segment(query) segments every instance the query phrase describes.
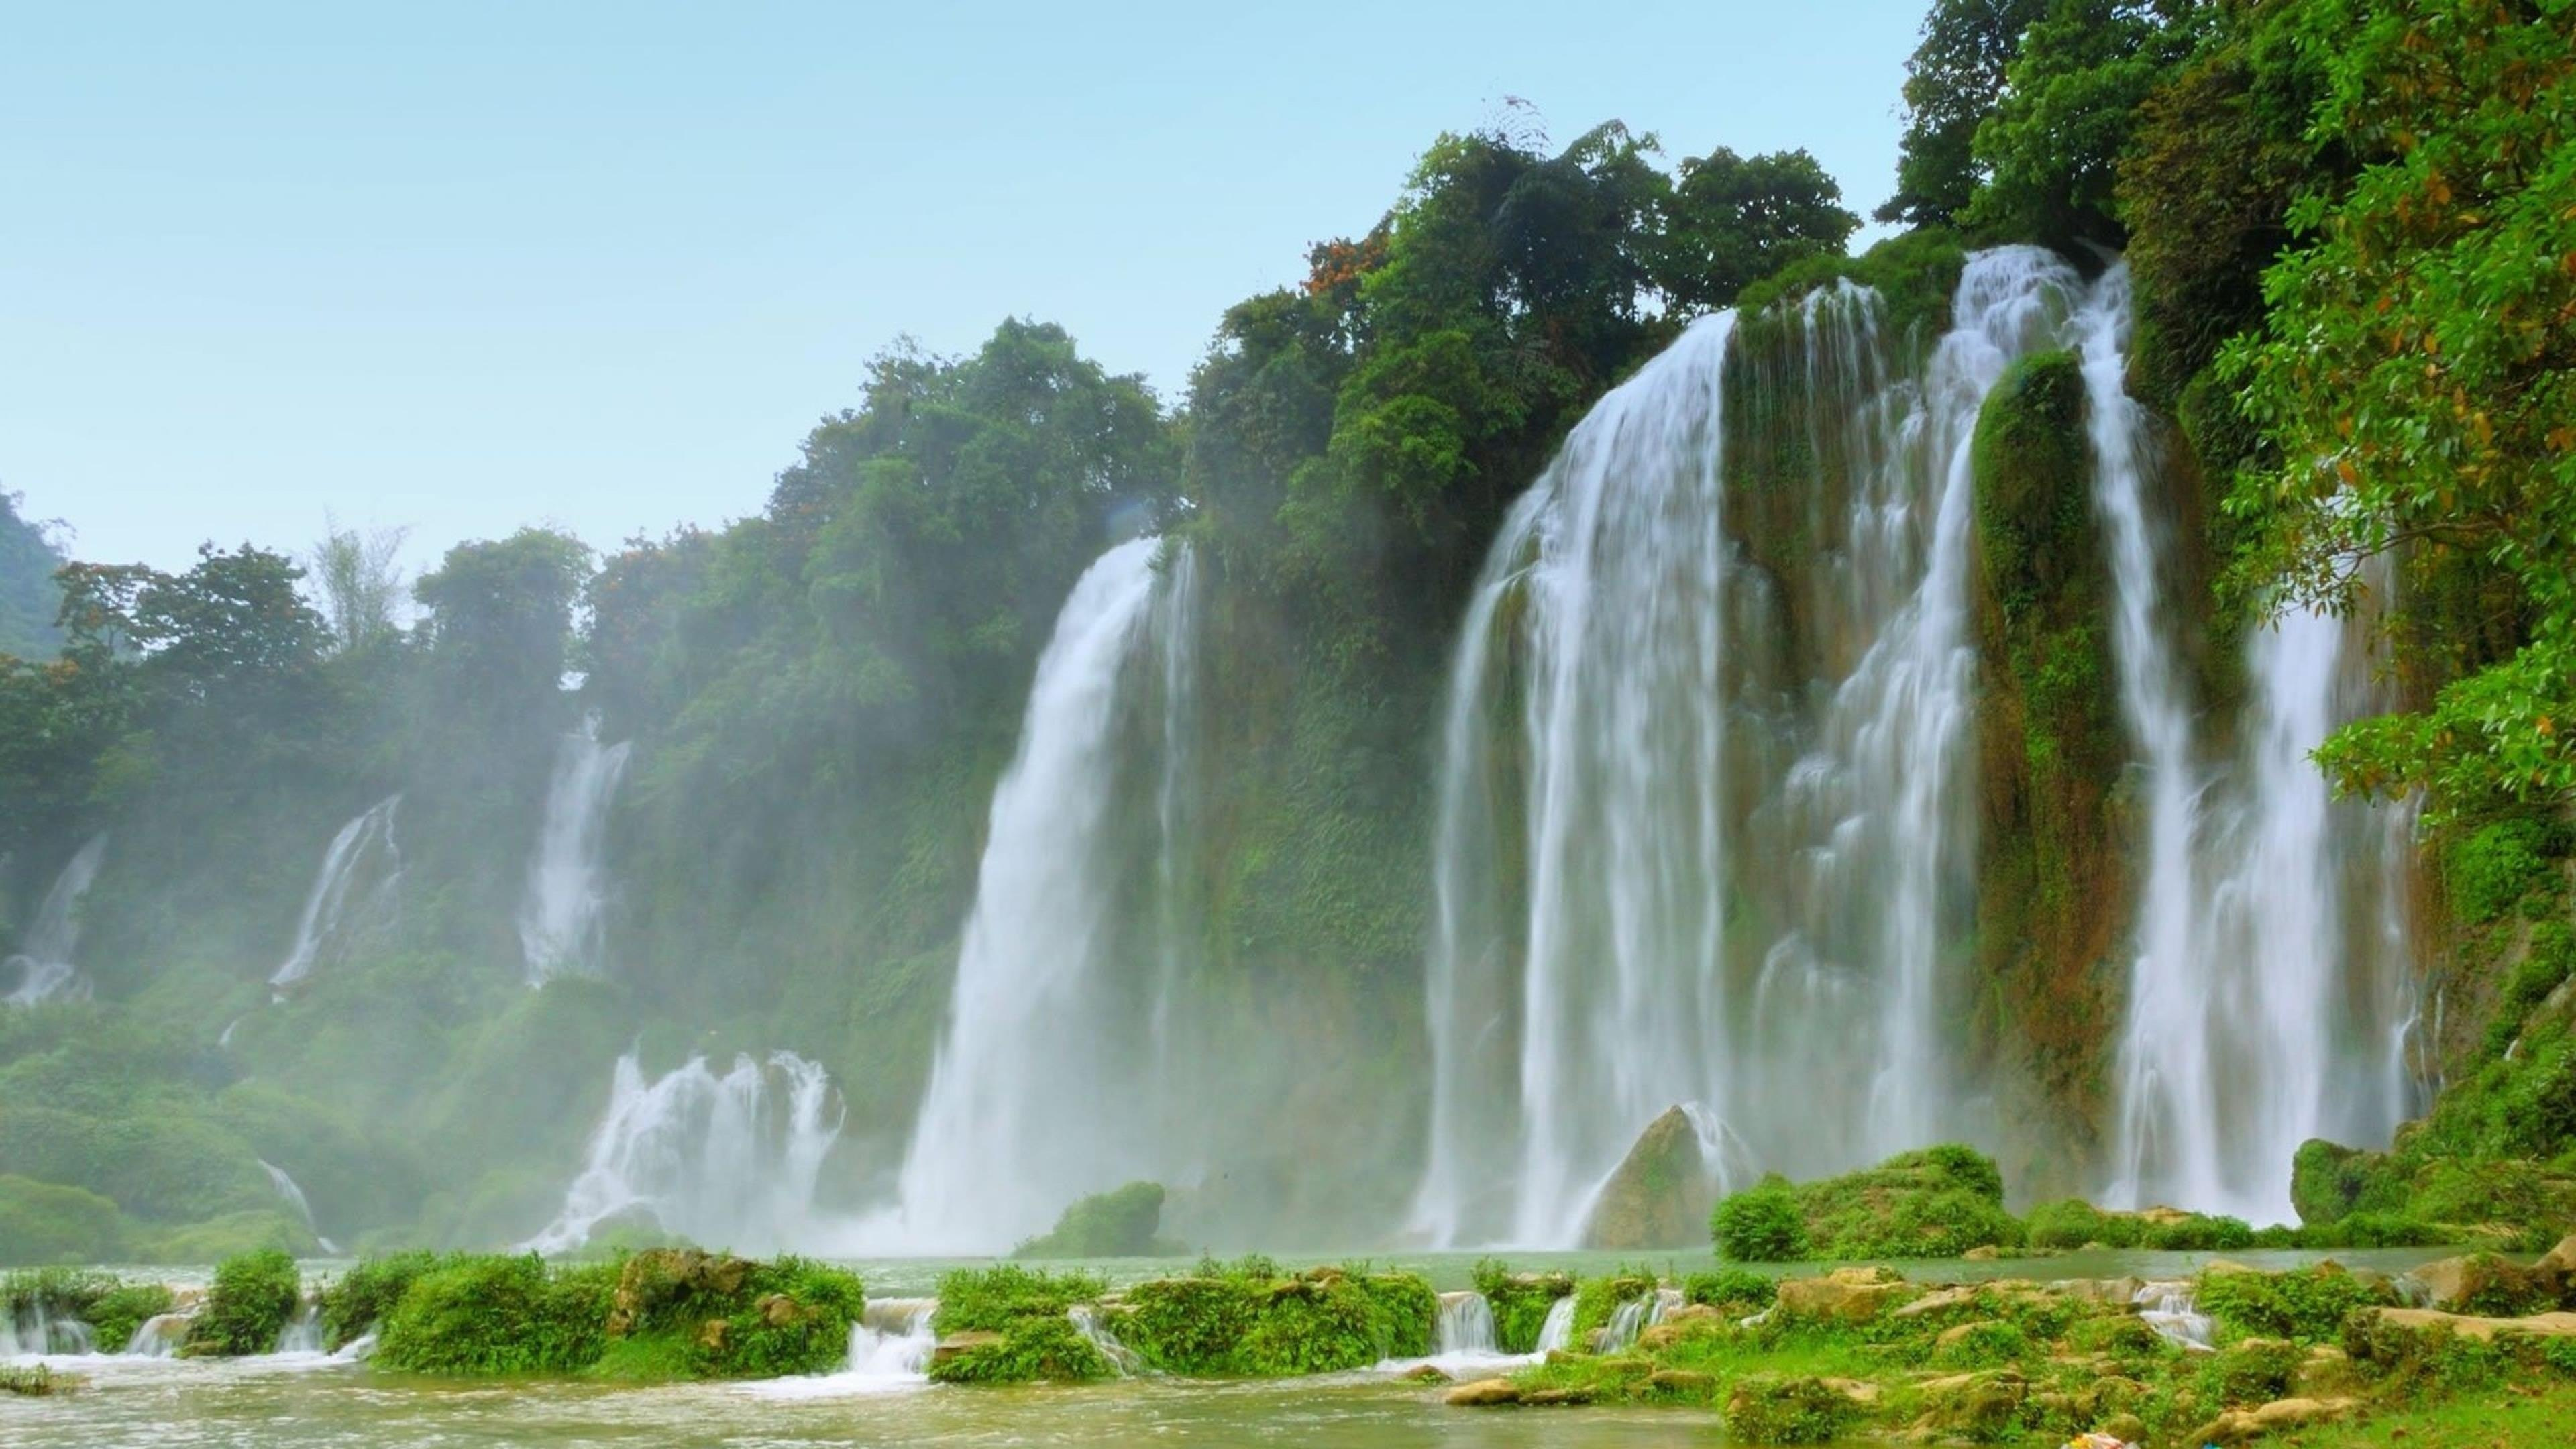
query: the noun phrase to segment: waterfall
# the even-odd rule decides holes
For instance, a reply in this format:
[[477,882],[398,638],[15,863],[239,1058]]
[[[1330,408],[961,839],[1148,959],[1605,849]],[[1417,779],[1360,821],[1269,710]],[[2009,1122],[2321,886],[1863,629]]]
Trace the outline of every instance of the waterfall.
[[938,1302],[929,1298],[870,1298],[864,1305],[860,1320],[851,1327],[849,1357],[844,1369],[832,1374],[759,1380],[742,1386],[762,1398],[799,1400],[904,1391],[928,1385],[927,1368],[938,1341],[931,1325]]
[[[1039,660],[1015,755],[996,788],[946,1024],[899,1179],[899,1202],[876,1223],[879,1237],[905,1252],[996,1251],[1042,1229],[1074,1199],[1138,1178],[1165,1180],[1193,1170],[1192,1151],[1167,1125],[1204,1120],[1207,1102],[1184,1073],[1157,1069],[1156,1046],[1185,977],[1166,950],[1123,950],[1113,905],[1130,882],[1123,805],[1122,766],[1122,732],[1135,684],[1185,675],[1188,665],[1169,656],[1189,648],[1186,601],[1161,604],[1186,588],[1186,562],[1158,577],[1155,539],[1138,539],[1110,549],[1076,582]],[[1161,986],[1141,992],[1126,975],[1128,954],[1138,954]],[[1156,799],[1168,820],[1181,809],[1168,783]],[[1167,709],[1187,709],[1182,689],[1169,688]],[[1166,855],[1159,869],[1176,876],[1180,865]]]
[[2197,1309],[2194,1283],[2187,1281],[2160,1281],[2143,1284],[2132,1297],[2140,1318],[2166,1340],[2190,1351],[2211,1352],[2214,1320]]
[[1492,1355],[1499,1352],[1497,1326],[1489,1301],[1480,1292],[1467,1291],[1440,1294],[1432,1348],[1434,1357],[1441,1358],[1464,1355]]
[[[1970,441],[1982,401],[2013,358],[2054,341],[2079,285],[2070,267],[2036,248],[2004,248],[1971,257],[1954,298],[1954,325],[1915,375],[1883,334],[1874,295],[1845,285],[1759,319],[1704,318],[1591,411],[1503,525],[1470,601],[1443,718],[1425,1007],[1434,1062],[1429,1151],[1413,1224],[1429,1241],[1572,1245],[1597,1191],[1640,1130],[1675,1103],[1688,1104],[1705,1137],[1742,1145],[1717,1161],[1816,1175],[1962,1130],[1942,1030],[1944,950],[1972,929],[1975,832],[1968,752],[1976,669],[1969,629]],[[1772,555],[1791,534],[1808,541],[1796,578]],[[1759,517],[1727,517],[1742,495]]]
[[549,788],[537,846],[530,863],[517,925],[530,986],[539,986],[561,975],[597,976],[602,968],[603,915],[607,894],[607,876],[602,861],[608,812],[631,751],[631,741],[600,745],[595,717],[562,739]]
[[0,1312],[0,1360],[51,1355],[85,1355],[95,1351],[90,1326],[75,1317],[54,1317],[48,1311],[41,1293],[21,1300],[14,1310]]
[[146,1320],[138,1326],[123,1352],[130,1356],[166,1359],[176,1357],[194,1320],[195,1312],[163,1313]]
[[1576,1296],[1569,1294],[1555,1300],[1542,1322],[1535,1346],[1535,1352],[1542,1360],[1549,1353],[1570,1348],[1573,1315],[1576,1305]]
[[702,1056],[649,1083],[634,1052],[615,1065],[610,1102],[558,1217],[522,1248],[552,1255],[579,1249],[604,1225],[649,1226],[660,1234],[756,1255],[812,1247],[834,1227],[815,1207],[816,1180],[841,1127],[842,1108],[821,1066],[783,1050],[760,1062],[743,1054],[719,1077]]
[[290,952],[268,982],[281,998],[286,989],[303,981],[327,953],[336,960],[356,941],[389,925],[398,908],[402,860],[395,834],[395,816],[401,797],[398,793],[380,801],[345,824],[333,837],[305,899]]
[[2146,844],[2126,1016],[2118,1051],[2117,1159],[2110,1201],[2134,1207],[2165,1201],[2266,1222],[2290,1220],[2290,1158],[2308,1137],[2383,1143],[2416,1104],[2407,1065],[2412,988],[2403,904],[2412,811],[2335,800],[2311,753],[2338,724],[2388,706],[2361,663],[2353,623],[2299,608],[2248,638],[2245,662],[2253,690],[2235,770],[2207,773],[2197,756],[2179,653],[2163,627],[2162,542],[2145,500],[2154,462],[2143,413],[2122,391],[2130,298],[2123,264],[2106,273],[2076,320],[2087,388],[2098,505],[2110,549],[2121,704],[2146,774]]
[[274,1352],[278,1354],[318,1355],[322,1353],[323,1332],[319,1299],[305,1298],[300,1304],[296,1313],[282,1328]]
[[70,859],[43,897],[31,926],[22,939],[20,952],[0,963],[0,974],[14,968],[19,982],[4,1000],[13,1005],[30,1005],[56,995],[85,993],[73,959],[80,932],[79,905],[93,882],[104,859],[107,837],[102,834],[91,837]]
[[324,1253],[335,1254],[340,1250],[331,1240],[319,1234],[314,1215],[306,1195],[295,1181],[285,1170],[263,1159],[259,1159],[259,1165],[268,1176],[279,1196],[291,1206],[308,1230],[313,1232]]
[[1132,1377],[1144,1367],[1141,1358],[1119,1340],[1103,1320],[1096,1304],[1072,1304],[1066,1310],[1066,1317],[1079,1335],[1097,1351],[1119,1377]]

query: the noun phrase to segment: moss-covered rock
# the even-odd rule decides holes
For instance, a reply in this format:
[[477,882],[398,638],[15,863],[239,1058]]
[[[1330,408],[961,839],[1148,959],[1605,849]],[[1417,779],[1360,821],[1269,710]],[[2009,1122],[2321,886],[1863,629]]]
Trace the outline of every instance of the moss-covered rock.
[[1004,1264],[986,1270],[953,1270],[941,1277],[933,1326],[940,1338],[928,1370],[932,1380],[945,1383],[982,1384],[1040,1381],[1077,1382],[1111,1376],[1115,1368],[1072,1323],[1068,1313],[1077,1305],[1095,1303],[1107,1293],[1104,1279],[1081,1273],[1054,1273]]
[[1989,393],[1972,438],[1976,626],[1982,685],[1977,722],[1982,825],[1977,897],[1978,1009],[1968,1018],[1993,1035],[1977,1045],[1995,1057],[2016,1108],[2040,1112],[2043,1131],[2016,1135],[2055,1143],[2052,1156],[2015,1164],[2017,1181],[2069,1184],[2101,1118],[2103,1057],[2115,1017],[2111,978],[2096,965],[2108,959],[2126,910],[2127,885],[2110,793],[2125,757],[2110,650],[2109,580],[2093,508],[2084,380],[2073,352],[2047,352],[2018,359]]
[[1695,1246],[1717,1200],[1717,1181],[1712,1165],[1705,1160],[1696,1126],[1683,1107],[1673,1106],[1650,1123],[1599,1192],[1583,1231],[1583,1247],[1606,1250],[1639,1250]]
[[1495,1320],[1497,1346],[1506,1353],[1527,1353],[1535,1351],[1547,1316],[1558,1301],[1575,1293],[1577,1281],[1567,1273],[1516,1273],[1500,1260],[1484,1259],[1473,1266],[1473,1285],[1485,1298]]
[[1858,1407],[1844,1391],[1819,1377],[1756,1375],[1737,1380],[1728,1396],[1723,1417],[1730,1439],[1752,1445],[1821,1444],[1842,1438],[1860,1416]]

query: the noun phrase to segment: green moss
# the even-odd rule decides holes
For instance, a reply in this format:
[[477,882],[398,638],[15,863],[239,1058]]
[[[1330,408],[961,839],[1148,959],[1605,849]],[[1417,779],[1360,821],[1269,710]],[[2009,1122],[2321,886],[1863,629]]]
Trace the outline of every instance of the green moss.
[[611,1263],[552,1269],[534,1254],[515,1256],[458,1256],[415,1278],[383,1321],[374,1364],[380,1368],[452,1375],[579,1372],[598,1362],[607,1348],[606,1325],[620,1269]]
[[606,1329],[610,1342],[595,1372],[601,1376],[650,1379],[771,1377],[821,1372],[846,1362],[850,1332],[864,1309],[864,1285],[848,1271],[790,1256],[759,1262],[687,1249],[660,1249],[632,1256],[620,1264]]
[[295,1259],[281,1250],[269,1249],[236,1256],[218,1263],[205,1301],[192,1324],[183,1352],[190,1357],[237,1357],[274,1352],[283,1331],[301,1304],[301,1278]]
[[0,1262],[22,1264],[103,1262],[118,1257],[125,1233],[116,1203],[84,1189],[12,1175],[0,1175]]
[[1727,1399],[1724,1422],[1730,1439],[1749,1444],[1822,1444],[1843,1438],[1860,1416],[1858,1408],[1841,1390],[1817,1378],[1755,1375],[1737,1381]]
[[2548,823],[2527,817],[2516,817],[2488,823],[2458,838],[2447,850],[2443,873],[2454,911],[2468,924],[2482,924],[2500,918],[2530,895],[2548,889],[2554,882],[2553,856],[2566,853],[2564,843]]
[[1183,1250],[1157,1236],[1166,1194],[1161,1184],[1141,1181],[1082,1199],[1065,1210],[1049,1234],[1019,1244],[1012,1256],[1024,1259],[1061,1259],[1172,1256]]

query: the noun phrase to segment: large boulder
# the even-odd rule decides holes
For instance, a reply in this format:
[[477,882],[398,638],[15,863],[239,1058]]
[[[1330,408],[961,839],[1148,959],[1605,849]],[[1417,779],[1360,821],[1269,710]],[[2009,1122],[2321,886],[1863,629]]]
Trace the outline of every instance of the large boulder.
[[2509,1316],[2555,1305],[2556,1292],[2538,1271],[2522,1268],[2496,1255],[2482,1253],[2444,1259],[2412,1269],[2400,1279],[2423,1306],[2447,1312],[2491,1316]]
[[2187,1442],[2206,1445],[2233,1445],[2272,1434],[2343,1420],[2353,1410],[2356,1401],[2346,1398],[2331,1399],[2291,1398],[2272,1401],[2252,1410],[2230,1411],[2199,1427],[2187,1437]]
[[1514,1406],[1521,1402],[1521,1391],[1507,1379],[1493,1378],[1456,1386],[1444,1394],[1444,1402],[1451,1406],[1474,1407]]
[[1650,1123],[1599,1192],[1584,1230],[1582,1245],[1590,1249],[1628,1251],[1702,1246],[1706,1241],[1709,1220],[1719,1192],[1713,1164],[1707,1161],[1697,1129],[1685,1108],[1673,1106]]

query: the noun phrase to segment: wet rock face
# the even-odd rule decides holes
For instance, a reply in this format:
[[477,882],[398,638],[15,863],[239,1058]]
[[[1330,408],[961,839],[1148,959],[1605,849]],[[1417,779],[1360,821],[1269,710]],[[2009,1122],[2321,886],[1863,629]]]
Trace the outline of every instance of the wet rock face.
[[1778,1310],[1787,1317],[1864,1323],[1915,1293],[1915,1289],[1892,1271],[1881,1268],[1846,1268],[1818,1278],[1790,1279],[1779,1283]]
[[1697,1131],[1685,1110],[1675,1105],[1649,1124],[1604,1186],[1584,1230],[1583,1246],[1595,1250],[1634,1250],[1703,1246],[1707,1240],[1709,1216],[1717,1200],[1716,1176],[1702,1154]]

